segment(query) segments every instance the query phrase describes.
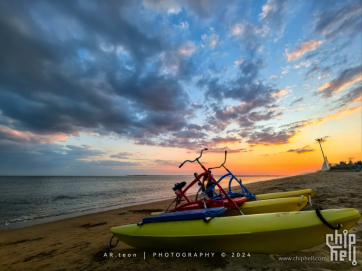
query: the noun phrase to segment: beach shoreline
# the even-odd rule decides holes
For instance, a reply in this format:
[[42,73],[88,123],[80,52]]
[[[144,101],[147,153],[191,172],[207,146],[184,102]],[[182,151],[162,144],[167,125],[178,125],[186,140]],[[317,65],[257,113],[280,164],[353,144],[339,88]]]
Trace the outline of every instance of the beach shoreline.
[[[151,212],[164,210],[170,201],[170,199],[84,215],[18,229],[12,229],[0,232],[0,270],[99,270],[137,270],[141,269],[148,270],[206,270],[215,270],[219,268],[226,270],[232,270],[291,269],[359,270],[362,258],[361,246],[362,232],[361,220],[349,233],[356,233],[357,239],[357,267],[353,267],[350,262],[333,262],[325,261],[303,262],[279,262],[277,255],[255,254],[248,258],[236,258],[231,255],[222,258],[219,256],[215,258],[186,258],[182,260],[177,258],[163,257],[154,257],[151,251],[141,251],[130,247],[120,242],[115,248],[109,249],[109,241],[111,237],[110,228],[116,226],[136,223],[140,221]],[[318,172],[263,181],[247,184],[248,189],[257,194],[313,188],[319,190],[313,200],[313,205],[321,206],[325,209],[354,208],[362,213],[361,186],[362,173],[352,172]],[[329,249],[324,243],[316,247],[310,249],[288,254],[288,256],[302,256],[329,257]],[[123,255],[137,255],[137,257],[104,257],[105,253],[111,253]],[[314,210],[309,205],[303,210]]]
[[[36,225],[58,221],[65,219],[78,217],[84,215],[93,214],[124,208],[145,204],[147,204],[167,200],[171,201],[173,198],[173,193],[171,188],[167,197],[166,197],[149,200],[141,202],[137,202],[129,204],[119,204],[111,206],[100,207],[82,211],[67,213],[68,214],[51,215],[27,220],[13,223],[4,224],[0,224],[0,232],[3,231],[23,228]],[[252,183],[262,182],[275,180],[288,177],[296,176],[298,175],[281,176],[271,175],[260,175],[256,176],[244,175],[236,175],[240,178],[251,177],[267,178],[264,180],[247,180],[245,183],[247,186]],[[233,191],[240,186],[236,185],[232,187]],[[268,179],[270,177],[274,177],[276,178]],[[235,180],[232,184],[236,184]],[[157,176],[156,174],[151,176]],[[223,175],[219,175],[218,178]],[[302,175],[304,174],[297,174]]]

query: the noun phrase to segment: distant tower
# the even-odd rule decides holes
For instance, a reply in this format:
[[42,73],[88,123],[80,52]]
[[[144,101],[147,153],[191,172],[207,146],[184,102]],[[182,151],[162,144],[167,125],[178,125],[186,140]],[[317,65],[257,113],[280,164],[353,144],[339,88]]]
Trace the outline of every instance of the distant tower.
[[322,152],[323,160],[323,164],[321,170],[324,171],[328,170],[330,169],[330,165],[327,159],[324,155],[323,148],[322,150],[321,142],[324,141],[322,138],[317,138],[316,140],[319,144]]

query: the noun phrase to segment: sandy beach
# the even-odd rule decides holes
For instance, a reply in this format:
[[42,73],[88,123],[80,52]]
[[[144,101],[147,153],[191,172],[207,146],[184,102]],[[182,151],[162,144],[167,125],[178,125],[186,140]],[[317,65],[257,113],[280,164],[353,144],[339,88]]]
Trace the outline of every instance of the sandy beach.
[[[115,248],[109,249],[109,241],[111,237],[110,228],[114,226],[136,223],[153,211],[163,210],[169,204],[169,200],[108,211],[17,229],[0,232],[0,270],[306,270],[360,270],[362,262],[362,220],[349,233],[357,233],[357,266],[353,267],[350,262],[329,262],[330,251],[325,243],[310,249],[284,255],[253,254],[248,257],[237,257],[230,254],[223,258],[219,255],[212,257],[183,258],[171,257],[158,257],[153,255],[153,251],[136,250],[120,242]],[[319,190],[313,199],[313,203],[326,209],[343,208],[355,208],[362,213],[362,173],[352,172],[320,172],[249,184],[246,186],[256,194],[310,188],[315,188]],[[302,256],[327,257],[326,261],[312,261],[308,262],[294,261],[279,261],[279,256],[304,257]],[[110,251],[116,254],[120,253],[121,257],[104,257],[105,253],[109,256]],[[309,205],[303,210],[313,210]]]

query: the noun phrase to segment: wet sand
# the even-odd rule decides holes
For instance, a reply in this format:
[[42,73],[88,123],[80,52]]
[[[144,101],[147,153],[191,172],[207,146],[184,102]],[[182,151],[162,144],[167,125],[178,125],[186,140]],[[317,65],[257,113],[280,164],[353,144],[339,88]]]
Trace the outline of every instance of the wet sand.
[[[153,211],[163,210],[171,201],[167,200],[81,216],[34,226],[0,232],[0,270],[190,270],[332,270],[361,270],[362,258],[362,220],[349,232],[357,234],[357,266],[353,267],[350,262],[329,262],[330,251],[325,243],[310,249],[288,254],[279,255],[254,254],[244,257],[229,254],[223,258],[218,254],[213,257],[182,258],[172,257],[153,257],[153,251],[136,250],[120,242],[115,248],[109,249],[109,241],[111,237],[110,228],[114,226],[136,223]],[[352,172],[320,172],[249,184],[245,185],[255,194],[259,194],[308,188],[317,188],[318,192],[313,199],[313,203],[326,209],[343,208],[355,208],[362,213],[362,173]],[[326,257],[327,261],[279,261],[279,256],[301,257],[305,256]],[[111,252],[122,257],[104,257],[105,253],[109,254]],[[303,210],[313,210],[309,205]]]

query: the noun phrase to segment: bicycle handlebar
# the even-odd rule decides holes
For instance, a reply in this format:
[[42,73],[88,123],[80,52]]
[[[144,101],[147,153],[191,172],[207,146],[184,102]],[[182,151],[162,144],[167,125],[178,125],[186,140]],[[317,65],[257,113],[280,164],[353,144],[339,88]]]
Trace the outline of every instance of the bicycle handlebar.
[[191,163],[196,161],[201,158],[203,150],[204,151],[205,149],[205,151],[209,149],[205,148],[203,149],[202,149],[199,157],[198,157],[194,160],[193,161],[189,160],[185,160],[179,167],[180,168],[187,162],[191,162]]
[[226,162],[227,155],[227,151],[225,151],[225,159],[223,163],[218,167],[208,168],[208,170],[219,168],[223,166],[224,166],[224,165]]

